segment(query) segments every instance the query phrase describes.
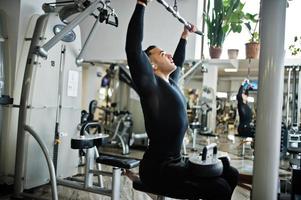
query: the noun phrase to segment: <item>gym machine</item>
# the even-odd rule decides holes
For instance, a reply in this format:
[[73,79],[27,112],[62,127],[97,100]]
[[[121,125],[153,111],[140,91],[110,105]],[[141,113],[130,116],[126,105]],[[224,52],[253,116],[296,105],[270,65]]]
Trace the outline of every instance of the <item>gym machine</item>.
[[[299,95],[301,90],[300,85],[300,66],[286,66],[287,78],[287,94],[283,96],[287,98],[283,100],[285,103],[283,107],[285,112],[284,120],[281,127],[281,159],[287,159],[288,157],[290,169],[292,173],[290,179],[286,181],[286,185],[290,185],[290,195],[292,200],[300,198],[301,192],[300,188],[301,188],[301,133],[300,114],[300,110],[301,100]],[[280,195],[280,199],[282,199],[282,195]]]
[[[98,133],[92,136],[78,135],[77,127],[79,120],[77,116],[81,109],[81,69],[75,63],[75,56],[80,54],[79,49],[81,49],[80,32],[77,26],[82,20],[91,15],[99,20],[104,17],[106,23],[110,24],[109,17],[113,15],[116,21],[117,17],[109,6],[110,1],[97,0],[93,2],[87,1],[71,1],[47,4],[42,7],[46,13],[38,18],[33,35],[29,52],[23,81],[20,105],[18,126],[14,186],[14,197],[33,197],[23,190],[46,184],[51,181],[52,199],[58,200],[57,183],[62,185],[109,196],[113,199],[119,199],[120,178],[121,168],[130,168],[140,163],[133,160],[124,160],[109,156],[103,157],[99,155],[97,163],[113,166],[113,184],[111,189],[104,188],[93,190],[91,181],[94,174],[99,175],[100,171],[95,171],[91,166],[96,156],[92,155],[101,138]],[[86,149],[87,156],[85,184],[71,183],[67,179],[77,174],[79,160],[78,151],[70,149],[70,141],[74,141],[72,147],[77,148],[74,142],[80,145],[88,143],[90,145],[83,145],[80,149]],[[77,12],[81,13],[66,25],[62,23],[68,16]],[[33,138],[29,137],[26,133],[30,134]],[[84,127],[83,132],[88,128]],[[51,84],[42,84],[47,82]]]

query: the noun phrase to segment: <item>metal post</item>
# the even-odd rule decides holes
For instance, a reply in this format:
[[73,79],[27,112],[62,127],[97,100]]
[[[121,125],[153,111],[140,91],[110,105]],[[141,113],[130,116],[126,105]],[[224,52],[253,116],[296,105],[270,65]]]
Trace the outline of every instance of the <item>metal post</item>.
[[[37,57],[34,53],[36,47],[33,45],[31,45],[28,56],[28,61],[26,65],[23,79],[21,95],[19,112],[18,127],[17,135],[16,154],[15,166],[14,189],[14,197],[20,197],[20,195],[24,189],[24,181],[23,176],[24,176],[25,146],[25,133],[24,129],[26,121],[27,115],[27,108],[29,92],[31,84],[31,81],[34,65],[37,64]],[[34,32],[33,38],[32,40],[32,44],[37,44],[39,39],[42,32],[42,25],[47,18],[45,15],[38,18]]]
[[296,101],[297,91],[297,73],[296,68],[293,68],[293,86],[292,90],[293,88],[292,95],[292,124],[296,123],[297,121],[297,112],[299,112],[295,109],[297,109]]
[[[97,175],[98,181],[99,186],[98,184],[98,186],[102,188],[104,187],[103,179],[102,175]],[[95,158],[98,158],[99,157],[99,153],[97,148],[98,147],[94,146]],[[97,163],[96,164],[96,169],[100,171],[102,170],[101,164]]]
[[257,108],[256,129],[255,148],[254,174],[252,195],[252,199],[257,200],[272,200],[277,199],[277,189],[279,170],[280,146],[281,126],[283,95],[284,71],[284,48],[285,26],[286,4],[286,0],[262,0],[260,13],[261,17],[260,28],[261,47],[259,65],[259,86]]
[[[205,56],[204,55],[204,35],[202,36],[201,49],[201,60],[203,60]],[[203,15],[202,20],[202,26],[201,30],[204,34],[205,30],[205,15]],[[207,5],[207,0],[203,0],[203,13],[207,12],[206,11]]]
[[93,170],[94,166],[94,158],[95,152],[94,148],[91,148],[87,149],[86,155],[86,159],[85,174],[85,188],[92,187],[93,185],[93,173],[90,172],[90,170]]
[[120,185],[121,173],[121,169],[116,167],[113,167],[113,171],[112,184],[112,200],[119,200],[120,198]]
[[183,151],[183,155],[187,156],[188,155],[187,152],[185,140],[184,138],[182,144]]
[[180,77],[179,81],[185,80],[186,78],[196,71],[196,70],[199,66],[200,65],[201,65],[203,61],[201,60],[199,61],[192,66],[184,75]]
[[244,156],[245,156],[245,142],[246,142],[243,138],[242,143],[242,151],[241,155]]
[[301,101],[301,95],[300,97],[301,93],[301,79],[300,81],[301,75],[300,66],[297,67],[299,68],[298,75],[298,90],[297,95],[298,93],[297,108],[297,124],[300,124],[300,117]]
[[290,86],[291,76],[292,68],[289,68],[288,71],[287,87],[287,95],[286,110],[286,126],[290,125],[289,124],[289,113],[290,107],[289,109],[290,103],[289,99],[290,93]]
[[193,128],[193,137],[192,146],[192,150],[196,150],[196,141],[197,131],[199,131],[195,128],[194,130]]

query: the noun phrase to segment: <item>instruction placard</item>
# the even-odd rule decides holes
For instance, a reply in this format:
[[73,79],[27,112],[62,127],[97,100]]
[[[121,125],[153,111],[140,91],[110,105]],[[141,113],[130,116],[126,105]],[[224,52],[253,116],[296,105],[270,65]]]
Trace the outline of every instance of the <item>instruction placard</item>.
[[77,97],[78,93],[79,76],[79,72],[78,71],[70,70],[68,76],[68,83],[67,96],[72,97]]

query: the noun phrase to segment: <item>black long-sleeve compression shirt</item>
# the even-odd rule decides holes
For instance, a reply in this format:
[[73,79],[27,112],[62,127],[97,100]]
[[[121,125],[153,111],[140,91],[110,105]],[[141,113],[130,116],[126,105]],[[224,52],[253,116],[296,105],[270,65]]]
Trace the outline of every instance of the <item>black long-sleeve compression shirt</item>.
[[177,69],[170,75],[169,83],[154,74],[153,70],[148,58],[142,49],[143,32],[144,6],[137,4],[129,24],[126,41],[126,52],[131,75],[140,97],[144,118],[146,130],[149,138],[149,146],[144,156],[144,159],[162,160],[163,161],[168,157],[175,157],[180,156],[180,152],[183,139],[186,130],[188,126],[188,120],[186,112],[186,100],[182,93],[178,87],[177,82],[179,78],[180,68],[184,62],[186,41],[187,40],[181,38],[174,55],[174,62],[177,66]]

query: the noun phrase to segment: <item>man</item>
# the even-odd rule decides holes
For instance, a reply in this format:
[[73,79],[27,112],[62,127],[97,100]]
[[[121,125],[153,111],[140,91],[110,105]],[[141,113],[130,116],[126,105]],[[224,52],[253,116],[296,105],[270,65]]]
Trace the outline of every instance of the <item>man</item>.
[[[144,51],[142,49],[144,11],[147,5],[147,0],[138,0],[136,6],[135,10],[129,24],[127,33],[126,50],[129,65],[132,78],[140,98],[141,103],[144,116],[146,131],[149,138],[149,145],[140,164],[139,173],[141,181],[146,185],[152,188],[164,191],[183,192],[190,194],[192,198],[201,197],[207,199],[230,199],[233,191],[237,183],[238,171],[231,167],[227,168],[221,177],[209,179],[201,179],[195,178],[195,174],[190,173],[187,169],[187,162],[182,158],[180,153],[184,135],[188,125],[188,120],[186,112],[186,100],[177,84],[181,67],[185,59],[185,51],[186,41],[190,32],[185,28],[182,34],[177,48],[173,57],[161,49],[155,46],[151,46]],[[126,174],[130,177],[132,176],[128,171]],[[194,32],[194,27],[189,31]]]

